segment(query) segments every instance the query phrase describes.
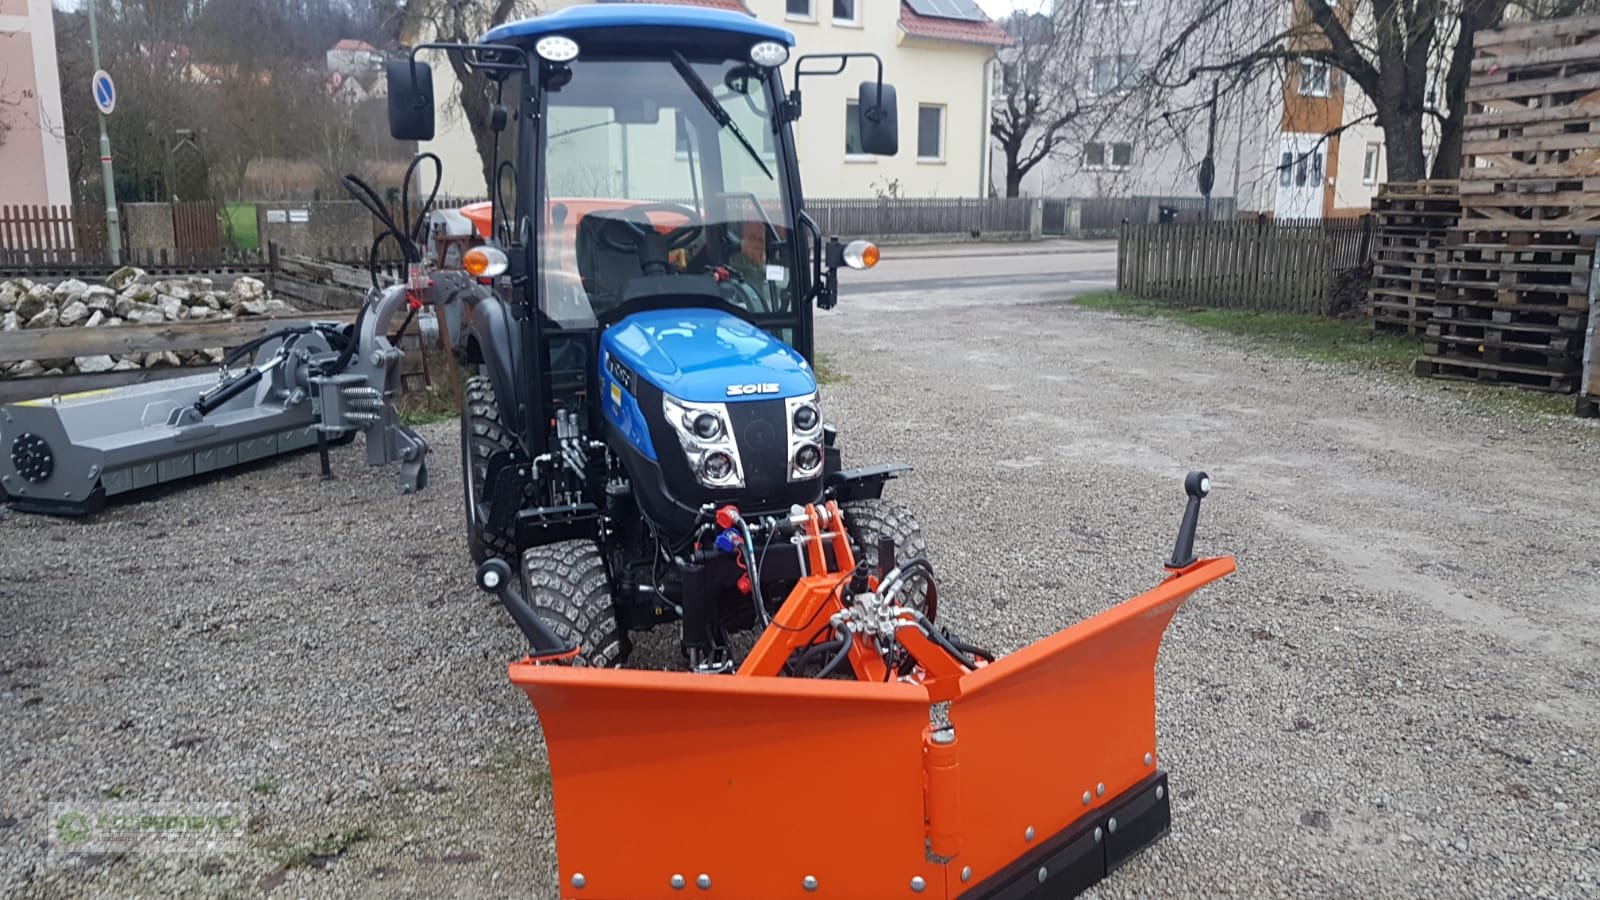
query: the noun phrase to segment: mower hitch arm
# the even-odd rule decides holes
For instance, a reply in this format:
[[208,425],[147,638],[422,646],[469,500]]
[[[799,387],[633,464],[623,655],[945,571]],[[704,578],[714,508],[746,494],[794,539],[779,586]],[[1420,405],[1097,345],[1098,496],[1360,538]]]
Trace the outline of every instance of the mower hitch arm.
[[534,661],[554,661],[574,657],[580,648],[556,636],[512,586],[510,566],[502,559],[487,559],[476,572],[477,585],[484,591],[495,595],[527,638],[530,645],[530,658]]

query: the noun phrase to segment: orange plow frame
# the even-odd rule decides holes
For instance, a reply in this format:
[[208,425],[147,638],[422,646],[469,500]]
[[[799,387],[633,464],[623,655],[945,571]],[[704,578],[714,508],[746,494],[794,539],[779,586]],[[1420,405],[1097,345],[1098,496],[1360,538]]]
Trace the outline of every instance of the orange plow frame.
[[[510,666],[510,678],[535,704],[550,752],[562,897],[617,900],[705,893],[749,900],[790,897],[1060,897],[1088,886],[1165,832],[1171,815],[1155,748],[1154,667],[1164,629],[1192,592],[1234,571],[1232,557],[1201,559],[1175,571],[1154,589],[978,669],[921,670],[921,681],[837,680],[775,677],[808,615],[824,623],[851,555],[842,536],[834,535],[835,571],[802,579],[735,677],[653,671],[582,669],[524,661]],[[930,704],[945,700],[952,731],[930,729]],[[822,541],[812,524],[812,552],[820,555]]]

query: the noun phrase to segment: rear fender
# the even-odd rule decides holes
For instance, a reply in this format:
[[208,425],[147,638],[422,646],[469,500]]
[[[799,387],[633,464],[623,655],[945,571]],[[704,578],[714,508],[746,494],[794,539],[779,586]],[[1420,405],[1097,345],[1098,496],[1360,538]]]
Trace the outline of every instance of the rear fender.
[[502,420],[511,434],[523,434],[526,402],[518,388],[525,381],[518,378],[522,354],[518,327],[508,304],[496,295],[478,297],[467,305],[464,312],[465,325],[461,345],[465,362],[481,364],[492,384]]

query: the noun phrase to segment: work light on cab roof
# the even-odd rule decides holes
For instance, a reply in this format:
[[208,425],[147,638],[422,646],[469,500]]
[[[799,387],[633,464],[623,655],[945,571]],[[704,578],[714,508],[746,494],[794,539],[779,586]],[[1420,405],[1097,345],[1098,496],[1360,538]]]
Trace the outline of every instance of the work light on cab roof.
[[553,63],[564,63],[572,61],[579,55],[579,46],[577,42],[568,37],[561,35],[549,35],[539,39],[535,45],[535,53],[543,60]]

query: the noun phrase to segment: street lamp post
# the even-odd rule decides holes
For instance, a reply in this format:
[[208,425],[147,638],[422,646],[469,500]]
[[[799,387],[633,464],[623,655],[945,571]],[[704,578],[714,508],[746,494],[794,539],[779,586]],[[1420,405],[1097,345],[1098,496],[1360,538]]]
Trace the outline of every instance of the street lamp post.
[[[112,265],[121,265],[121,250],[119,216],[116,199],[111,148],[106,125],[106,113],[99,114],[99,146],[105,197],[108,234],[108,249]],[[88,16],[92,63],[97,72],[101,69],[96,16],[97,0],[88,0]]]

